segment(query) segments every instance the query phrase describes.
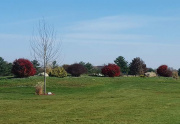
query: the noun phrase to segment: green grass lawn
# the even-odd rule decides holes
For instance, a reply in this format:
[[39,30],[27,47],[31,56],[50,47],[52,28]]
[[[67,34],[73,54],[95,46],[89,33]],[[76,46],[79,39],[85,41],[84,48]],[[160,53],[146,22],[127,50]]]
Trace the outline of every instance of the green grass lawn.
[[58,78],[51,77],[47,78],[47,90],[56,94],[52,96],[41,96],[35,95],[35,86],[39,81],[43,81],[43,77],[32,77],[24,79],[10,78],[0,78],[0,124],[9,123],[17,124],[22,123],[36,123],[40,124],[45,123],[54,124],[58,123],[63,124],[67,123],[88,124],[151,124],[180,124],[180,80],[176,80],[171,78],[150,78],[128,77],[119,77],[115,78],[101,77],[91,77],[85,76],[78,78],[74,77]]

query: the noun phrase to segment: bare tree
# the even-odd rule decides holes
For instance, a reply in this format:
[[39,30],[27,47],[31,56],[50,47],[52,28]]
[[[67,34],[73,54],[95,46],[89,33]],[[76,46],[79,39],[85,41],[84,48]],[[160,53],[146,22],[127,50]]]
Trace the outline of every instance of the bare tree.
[[41,21],[40,19],[38,26],[37,25],[37,30],[33,35],[30,41],[31,47],[31,53],[35,59],[41,63],[42,63],[44,70],[44,92],[46,95],[46,77],[45,75],[48,63],[57,59],[60,47],[60,45],[57,41],[56,43],[56,34],[53,27],[47,24],[43,18]]

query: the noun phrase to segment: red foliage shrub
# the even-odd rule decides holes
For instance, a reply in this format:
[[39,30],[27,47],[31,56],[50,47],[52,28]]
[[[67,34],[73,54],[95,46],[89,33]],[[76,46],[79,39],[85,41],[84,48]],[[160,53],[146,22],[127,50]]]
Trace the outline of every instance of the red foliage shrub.
[[19,60],[15,60],[13,63],[12,69],[12,73],[16,76],[20,78],[27,77],[35,75],[36,71],[36,70],[33,66],[33,65],[29,60],[25,59],[17,59]]
[[159,66],[157,70],[157,74],[160,76],[167,77],[172,77],[172,72],[168,67],[167,65],[163,65]]
[[83,65],[75,63],[75,64],[70,65],[67,70],[67,72],[71,74],[72,76],[79,77],[81,74],[86,73],[87,70],[86,69]]
[[101,69],[102,74],[106,75],[104,76],[115,77],[120,75],[120,67],[114,64],[109,64],[105,66]]

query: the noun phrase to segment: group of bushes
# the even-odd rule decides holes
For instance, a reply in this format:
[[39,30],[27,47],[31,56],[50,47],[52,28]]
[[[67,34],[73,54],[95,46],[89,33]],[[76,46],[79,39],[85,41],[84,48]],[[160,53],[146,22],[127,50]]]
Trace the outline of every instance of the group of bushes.
[[[166,77],[172,77],[177,79],[179,77],[178,73],[179,72],[170,68],[166,65],[162,65],[161,66],[160,65],[156,71],[156,72],[159,76]],[[106,75],[104,76],[114,77],[119,76],[121,72],[120,71],[120,67],[114,64],[110,64],[105,66],[102,68],[102,74]],[[144,73],[145,73],[147,69],[146,70],[145,65],[143,65],[141,66],[145,68],[140,68],[139,71],[140,69],[139,75],[140,73],[140,76],[144,75]],[[138,69],[138,66],[137,67]]]
[[75,64],[70,65],[66,65],[65,69],[64,67],[56,67],[52,69],[49,73],[50,76],[61,77],[66,77],[68,72],[70,74],[73,76],[78,77],[82,74],[86,73],[87,70],[86,69],[83,65],[75,63]]
[[[120,57],[116,59],[115,63],[116,63],[119,65],[113,64],[109,64],[102,67],[101,72],[104,76],[113,77],[119,76],[125,73],[127,74],[136,75],[145,75],[143,74],[147,72],[147,70],[151,70],[152,72],[152,69],[148,69],[146,68],[146,64],[138,57],[133,59],[131,63],[127,67],[127,61],[125,61],[123,57]],[[92,73],[93,73],[94,67],[89,63],[85,63],[83,62],[77,63],[70,65],[64,65],[61,67],[57,66],[55,62],[53,62],[53,66],[51,68],[47,68],[47,72],[50,76],[59,77],[66,77],[68,72],[70,74],[73,76],[78,77],[82,74],[87,73],[85,74]],[[25,59],[17,59],[12,63],[12,67],[11,71],[15,76],[20,78],[25,77],[33,76],[33,75],[37,74],[37,70],[39,73],[39,66],[38,62],[34,60],[35,61],[30,62],[29,60]],[[162,65],[157,68],[156,73],[160,76],[167,77],[171,77],[178,78],[178,72],[170,68],[166,65]],[[119,66],[120,65],[122,65],[122,68]],[[100,71],[96,71],[96,73],[98,72]]]
[[[52,68],[48,68],[47,71],[47,72],[50,76],[61,77],[66,77],[68,72],[70,74],[73,76],[78,77],[82,74],[86,73],[87,72],[87,68],[81,64],[77,63],[76,63],[74,64],[68,66],[67,65],[65,69],[62,67],[58,67],[58,66],[51,69]],[[14,61],[12,67],[12,72],[16,77],[20,77],[19,78],[32,76],[36,74],[36,69],[30,61],[26,59],[18,59]],[[120,67],[114,64],[110,64],[105,66],[102,68],[102,74],[104,74],[106,76],[112,77],[119,76],[120,74]]]
[[[14,61],[12,67],[12,73],[17,77],[21,78],[25,77],[34,76],[36,73],[36,69],[38,68],[33,66],[33,65],[29,60],[25,59],[18,59]],[[79,77],[77,76],[79,76],[87,71],[85,67],[83,65],[79,64],[73,64],[69,66],[66,69],[66,70],[62,67],[55,66],[51,68],[49,67],[46,72],[51,76],[58,77],[65,77],[67,76],[67,72],[73,76]]]
[[147,68],[146,65],[143,60],[142,60],[138,57],[134,58],[130,64],[129,65],[127,61],[126,61],[124,57],[121,56],[117,57],[115,61],[114,61],[117,65],[121,67],[121,72],[124,74],[136,75],[140,75],[142,76],[147,72],[156,72],[157,74],[157,75],[165,77],[172,77],[177,79],[180,74],[180,69],[177,71],[173,69],[168,67],[167,65],[162,65],[157,68],[157,70],[153,70],[152,68]]

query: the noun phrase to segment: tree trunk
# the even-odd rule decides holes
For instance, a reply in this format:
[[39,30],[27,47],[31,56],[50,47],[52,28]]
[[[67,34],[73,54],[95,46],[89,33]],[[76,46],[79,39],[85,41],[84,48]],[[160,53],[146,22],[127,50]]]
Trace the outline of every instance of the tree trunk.
[[46,94],[46,74],[45,76],[46,72],[46,63],[44,58],[44,94]]

